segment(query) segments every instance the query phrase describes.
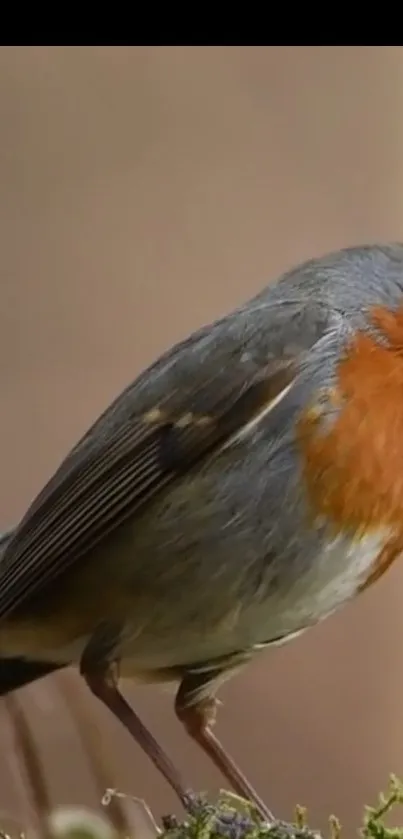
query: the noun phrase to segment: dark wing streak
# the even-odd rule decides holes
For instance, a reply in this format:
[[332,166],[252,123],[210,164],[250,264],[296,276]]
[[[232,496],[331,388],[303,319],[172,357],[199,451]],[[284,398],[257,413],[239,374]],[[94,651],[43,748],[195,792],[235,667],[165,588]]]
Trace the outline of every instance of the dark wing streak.
[[[142,417],[120,428],[95,451],[63,476],[63,466],[42,492],[4,552],[0,577],[0,619],[4,617],[37,589],[44,586],[69,567],[91,547],[93,547],[131,516],[165,485],[214,449],[272,401],[294,377],[293,367],[290,361],[271,364],[252,381],[244,376],[232,377],[230,388],[218,387],[215,380],[213,392],[204,395],[210,409],[203,425],[192,420],[186,425],[175,424],[175,418],[163,424],[149,424]],[[193,406],[186,401],[179,419]]]
[[[18,530],[17,538],[13,541],[13,564],[17,563],[17,556],[22,556],[26,546],[32,548],[32,543],[42,534],[46,534],[58,518],[68,510],[72,502],[77,507],[89,487],[93,486],[98,476],[104,480],[109,469],[112,469],[128,448],[132,451],[138,446],[145,445],[148,439],[152,439],[156,432],[162,425],[146,423],[141,418],[119,428],[115,435],[101,451],[90,452],[86,464],[84,451],[82,461],[77,461],[72,469],[66,474],[62,467],[47,484],[28,511]],[[231,411],[232,403],[242,396],[242,388],[230,393],[230,388],[219,388],[218,392],[214,387],[216,399],[211,411],[218,420],[226,410]],[[203,429],[199,427],[196,441],[200,447],[203,435],[210,438],[213,428]],[[203,390],[208,391],[208,386],[215,384],[210,376],[203,384]],[[189,429],[184,428],[182,434],[184,446],[189,435]],[[6,553],[3,562],[3,574],[6,574],[7,562]],[[195,436],[194,429],[190,428],[191,438]],[[243,381],[243,389],[248,384]],[[166,412],[169,416],[169,405]],[[192,400],[190,395],[189,404]]]
[[[88,455],[87,462],[76,462],[73,468],[67,474],[60,475],[61,470],[57,471],[34,501],[20,525],[18,536],[18,553],[22,552],[24,545],[31,543],[33,538],[47,531],[53,522],[69,508],[72,499],[76,504],[81,495],[85,494],[87,486],[92,486],[98,477],[104,479],[106,470],[104,459],[98,457],[98,450]],[[106,454],[108,458],[107,469],[111,468],[126,449],[128,445],[133,449],[137,446],[146,445],[147,439],[155,437],[155,427],[148,426],[143,423],[137,425],[127,424],[119,429],[119,433],[108,447]],[[35,516],[40,512],[40,517]]]
[[[55,543],[55,549],[39,559],[37,571],[45,563],[51,563],[63,557],[63,551],[68,552],[68,560],[66,567],[76,561],[99,542],[115,531],[118,526],[134,514],[138,499],[134,491],[128,498],[127,493],[121,492],[113,499],[113,503],[105,503],[104,507],[97,509],[98,516],[91,518],[91,508],[86,516],[86,527],[82,529],[82,519],[75,521],[73,529],[62,534],[60,543]],[[3,605],[5,610],[13,609],[24,596],[29,596],[31,585],[31,579],[23,577],[13,598],[9,597],[8,601],[2,597],[2,614],[4,618]],[[47,574],[41,576],[41,585],[48,583],[63,570],[59,563],[56,569],[47,568]],[[142,499],[143,501],[148,497],[154,495],[154,483],[150,480]],[[125,505],[118,505],[122,495],[125,499]],[[171,476],[167,475],[162,485],[169,482]],[[125,482],[128,483],[130,476]]]
[[[124,452],[127,442],[133,450],[137,441],[138,447],[155,434],[157,426],[143,422],[140,417],[121,426],[114,439],[108,440],[108,448],[99,456],[99,449],[88,453],[87,465],[85,465],[85,451],[82,459],[77,458],[71,468],[65,460],[61,466],[32,503],[18,530],[18,545],[19,551],[34,538],[47,531],[58,515],[68,508],[73,499],[76,504],[81,494],[85,494],[87,479],[92,486],[97,476],[97,472],[104,477],[105,471],[104,456],[108,456],[108,466],[112,467],[114,463]],[[220,387],[217,400],[210,411],[218,416],[231,406],[230,397],[235,397],[230,388]],[[213,391],[217,374],[207,377],[203,384],[203,390],[207,395]],[[192,392],[188,396],[188,404],[192,404]],[[167,400],[167,414],[169,417],[169,400]],[[39,521],[35,514],[40,512]],[[79,492],[77,486],[78,480],[80,485]],[[14,543],[14,557],[16,544]]]
[[[161,474],[157,460],[158,456],[158,444],[155,440],[152,449],[147,451],[148,456],[139,473],[137,466],[137,461],[128,461],[127,465],[121,468],[107,484],[103,482],[91,487],[91,494],[83,498],[82,503],[78,511],[79,515],[74,515],[74,510],[70,510],[70,517],[55,520],[55,525],[50,537],[41,547],[32,558],[33,563],[40,563],[45,556],[46,562],[51,553],[52,546],[56,546],[57,554],[63,546],[63,540],[67,541],[66,546],[72,553],[74,549],[73,535],[77,530],[85,533],[85,525],[95,526],[98,521],[104,521],[109,508],[113,511],[116,502],[128,495],[127,486],[130,490],[130,497],[141,502],[144,493],[150,485],[154,485],[161,480]],[[167,472],[167,480],[172,476]],[[145,474],[147,479],[141,480]]]
[[[30,577],[29,571],[32,567],[37,577],[43,570],[47,572],[41,576],[41,583],[49,582],[53,576],[63,570],[59,563],[52,568],[51,564],[59,555],[63,565],[68,565],[79,556],[74,551],[74,535],[85,530],[85,524],[91,526],[104,519],[109,506],[113,509],[113,494],[116,493],[118,498],[122,497],[125,484],[132,482],[131,495],[140,501],[143,492],[151,483],[155,488],[161,477],[158,461],[158,443],[153,439],[151,449],[142,454],[142,460],[147,453],[148,474],[143,467],[139,476],[137,470],[137,461],[128,459],[127,466],[115,473],[112,481],[104,482],[105,476],[99,475],[97,483],[89,484],[87,496],[80,492],[80,504],[60,511],[60,515],[47,520],[46,530],[51,527],[47,540],[39,540],[37,551],[34,543],[32,548],[23,546],[18,551],[18,562],[5,569],[0,579],[0,593],[1,615],[7,602],[11,597],[12,589],[24,578],[28,581]],[[147,481],[142,483],[137,479],[147,473]],[[69,554],[63,558],[61,552],[64,547]],[[49,561],[49,568],[45,567]],[[168,481],[171,475],[167,475]]]

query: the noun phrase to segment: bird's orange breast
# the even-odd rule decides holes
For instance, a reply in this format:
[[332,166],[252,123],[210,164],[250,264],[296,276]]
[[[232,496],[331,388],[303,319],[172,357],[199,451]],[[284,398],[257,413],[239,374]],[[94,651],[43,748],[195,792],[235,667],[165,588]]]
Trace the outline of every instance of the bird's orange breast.
[[[379,307],[370,312],[372,321],[386,341],[380,340],[368,333],[357,332],[337,366],[337,375],[333,387],[325,394],[317,394],[317,402],[307,408],[298,423],[298,440],[303,462],[304,478],[313,517],[324,517],[334,528],[336,532],[349,532],[356,537],[383,529],[391,535],[361,588],[365,588],[381,576],[403,549],[403,307],[395,312]],[[324,414],[329,412],[329,407],[333,408],[331,420],[324,422]]]

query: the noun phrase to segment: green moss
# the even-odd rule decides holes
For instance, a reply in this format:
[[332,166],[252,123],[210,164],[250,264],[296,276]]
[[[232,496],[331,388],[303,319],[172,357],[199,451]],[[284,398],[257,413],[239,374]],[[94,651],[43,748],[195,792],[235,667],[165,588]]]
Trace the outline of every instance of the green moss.
[[366,807],[365,809],[363,825],[361,829],[361,835],[367,839],[403,839],[403,827],[399,826],[393,827],[387,827],[385,824],[385,817],[398,805],[403,805],[403,783],[396,776],[392,775],[390,779],[389,789],[387,794],[381,794],[379,798],[379,804],[375,807]]
[[[195,803],[194,812],[183,821],[178,821],[174,816],[163,819],[160,839],[269,839],[335,839],[343,839],[342,826],[335,816],[329,816],[329,827],[326,836],[322,836],[320,832],[310,827],[306,810],[300,806],[296,808],[294,821],[290,823],[279,820],[270,825],[264,824],[250,804],[232,793],[223,792],[214,805],[202,797]],[[388,827],[384,821],[396,807],[403,804],[403,784],[396,777],[392,775],[387,794],[381,794],[377,807],[365,807],[362,826],[359,832],[363,839],[403,839],[403,827]]]
[[[214,804],[202,796],[194,801],[191,814],[181,821],[174,816],[163,817],[161,825],[156,824],[153,817],[144,802],[139,802],[145,807],[158,839],[344,839],[342,828],[337,818],[333,816],[329,817],[329,827],[325,835],[309,826],[307,812],[303,807],[296,807],[294,821],[290,823],[278,820],[269,825],[262,822],[252,806],[248,802],[229,792],[223,792]],[[398,806],[403,805],[403,783],[392,775],[387,793],[380,795],[378,804],[373,807],[365,807],[362,825],[357,835],[365,839],[403,839],[403,826],[388,826],[385,822]],[[132,839],[129,837],[116,837],[109,823],[92,814],[71,808],[52,814],[50,821],[50,836],[56,839]],[[108,789],[102,802],[107,806],[113,796],[126,797],[123,793]],[[0,839],[21,839],[23,834],[12,836],[1,831],[0,826]]]

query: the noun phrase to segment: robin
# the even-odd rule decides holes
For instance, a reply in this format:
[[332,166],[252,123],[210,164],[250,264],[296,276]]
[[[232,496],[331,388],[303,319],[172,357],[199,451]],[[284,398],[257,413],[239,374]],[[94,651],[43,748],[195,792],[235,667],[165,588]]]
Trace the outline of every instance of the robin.
[[353,247],[301,264],[231,313],[196,332],[161,356],[112,403],[65,459],[15,528],[2,539],[0,570],[0,695],[63,667],[76,664],[90,689],[116,716],[145,751],[187,807],[192,797],[177,769],[123,697],[118,686],[118,675],[146,683],[177,682],[176,715],[237,792],[254,802],[265,820],[272,818],[270,812],[213,732],[217,686],[259,651],[292,638],[345,604],[379,578],[403,551],[403,244]]

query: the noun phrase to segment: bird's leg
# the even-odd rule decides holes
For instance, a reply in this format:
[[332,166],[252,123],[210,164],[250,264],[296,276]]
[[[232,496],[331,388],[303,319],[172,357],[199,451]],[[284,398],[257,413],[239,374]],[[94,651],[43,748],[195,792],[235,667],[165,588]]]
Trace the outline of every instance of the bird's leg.
[[187,674],[180,685],[176,698],[175,709],[177,716],[183,724],[188,734],[202,749],[231,785],[235,792],[253,803],[264,820],[270,822],[274,822],[274,817],[240,769],[226,751],[211,729],[215,722],[217,701],[211,693],[212,682],[217,678],[217,671],[210,673]]
[[121,694],[117,685],[117,665],[109,663],[103,667],[99,666],[88,668],[83,667],[83,662],[81,668],[81,673],[91,691],[112,713],[123,725],[142,749],[148,756],[178,796],[182,804],[187,811],[191,810],[195,797],[191,791],[187,789],[177,769],[149,731]]

